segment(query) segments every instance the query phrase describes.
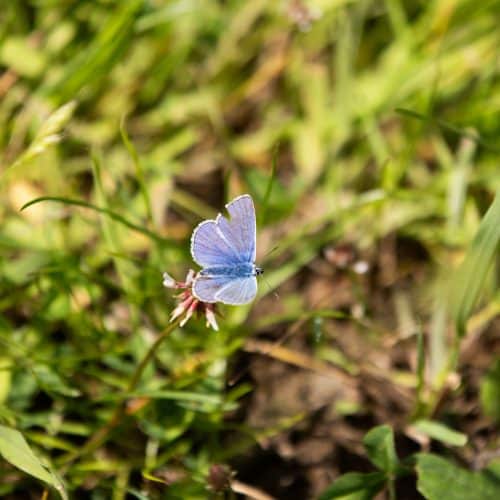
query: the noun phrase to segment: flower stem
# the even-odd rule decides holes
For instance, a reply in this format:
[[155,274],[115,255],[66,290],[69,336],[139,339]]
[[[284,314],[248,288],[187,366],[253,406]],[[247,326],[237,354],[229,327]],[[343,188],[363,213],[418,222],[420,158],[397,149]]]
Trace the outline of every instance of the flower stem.
[[[61,462],[64,466],[62,473],[66,472],[67,468],[76,460],[96,450],[105,443],[113,429],[119,425],[125,415],[126,407],[126,401],[120,401],[116,407],[110,419],[90,437],[82,447],[76,451],[70,453],[62,458]],[[127,387],[127,394],[132,392],[137,388],[146,367],[153,358],[162,342],[177,328],[182,320],[182,316],[167,326],[158,336],[135,369]]]

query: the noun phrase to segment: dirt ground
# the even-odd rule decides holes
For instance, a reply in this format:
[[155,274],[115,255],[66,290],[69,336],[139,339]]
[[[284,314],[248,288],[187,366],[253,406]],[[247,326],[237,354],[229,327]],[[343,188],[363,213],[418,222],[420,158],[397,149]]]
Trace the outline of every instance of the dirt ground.
[[[245,425],[253,429],[275,430],[261,434],[259,441],[231,464],[238,480],[256,487],[278,499],[301,500],[315,497],[341,474],[354,471],[367,472],[375,470],[367,459],[362,446],[363,435],[375,425],[388,424],[395,429],[397,453],[401,459],[419,451],[450,452],[416,434],[408,424],[415,410],[415,390],[402,374],[416,372],[417,354],[417,338],[414,331],[402,332],[396,319],[394,298],[401,289],[416,303],[420,299],[414,291],[430,269],[424,250],[410,241],[389,238],[381,243],[379,257],[365,256],[370,270],[361,277],[351,272],[349,261],[356,250],[349,246],[338,246],[347,262],[331,262],[326,251],[288,286],[302,288],[310,306],[329,308],[355,315],[361,295],[367,312],[363,320],[325,319],[321,322],[321,339],[316,339],[314,320],[284,324],[270,330],[264,329],[246,344],[245,351],[234,363],[233,374],[239,381],[246,380],[254,386],[242,409],[228,419],[228,423]],[[491,362],[491,353],[500,351],[500,320],[496,320],[464,344],[458,370],[431,415],[469,436],[469,445],[455,452],[454,459],[474,469],[485,465],[487,444],[498,437],[492,422],[484,418],[479,410],[479,381]],[[334,368],[334,364],[318,362],[312,355],[318,343],[332,347],[344,368]],[[411,475],[398,481],[396,488],[397,498],[411,499],[422,498],[416,491],[416,478]],[[270,297],[259,308],[279,309],[279,301]],[[424,333],[428,333],[430,318],[422,317]],[[226,439],[229,446],[234,441],[234,433],[228,432]],[[378,496],[385,499],[385,492]]]

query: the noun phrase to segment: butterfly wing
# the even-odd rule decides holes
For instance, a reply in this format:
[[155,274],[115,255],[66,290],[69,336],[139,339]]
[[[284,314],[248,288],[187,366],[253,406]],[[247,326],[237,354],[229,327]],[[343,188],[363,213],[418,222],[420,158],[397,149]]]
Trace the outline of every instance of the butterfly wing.
[[195,297],[202,301],[211,303],[220,302],[230,305],[239,305],[247,303],[254,299],[257,292],[257,281],[255,276],[237,278],[228,276],[199,275],[195,280],[193,286],[193,293]]
[[238,263],[238,254],[221,233],[220,229],[216,221],[212,220],[208,220],[199,224],[194,231],[191,240],[191,251],[193,259],[196,263],[203,267],[218,266],[225,266]]
[[246,277],[233,279],[220,289],[215,295],[216,300],[231,305],[238,305],[245,304],[253,300],[257,292],[257,280],[255,276]]
[[241,262],[254,262],[256,257],[256,223],[255,210],[252,198],[246,194],[236,198],[226,205],[227,210],[230,216],[230,220],[219,214],[216,220],[218,226],[225,239],[229,242],[232,247],[237,253]]
[[241,274],[236,265],[241,269],[241,264],[252,264],[252,269],[256,254],[256,225],[255,210],[252,198],[248,195],[243,195],[236,198],[226,205],[230,217],[229,219],[219,214],[215,220],[204,221],[194,230],[191,242],[191,251],[194,261],[206,269],[199,273],[193,284],[193,295],[203,302],[221,302],[232,305],[240,305],[251,301],[257,293],[257,281],[255,276],[247,273]]
[[232,279],[231,277],[225,276],[201,275],[199,274],[194,281],[192,289],[193,295],[202,302],[213,303],[217,302],[217,293],[223,289]]
[[254,262],[256,249],[256,232],[255,211],[252,199],[249,195],[241,195],[225,206],[230,214],[230,220],[219,214],[215,220],[208,220],[201,223],[194,230],[191,241],[191,251],[194,261],[203,267],[216,266],[225,266],[248,262]]

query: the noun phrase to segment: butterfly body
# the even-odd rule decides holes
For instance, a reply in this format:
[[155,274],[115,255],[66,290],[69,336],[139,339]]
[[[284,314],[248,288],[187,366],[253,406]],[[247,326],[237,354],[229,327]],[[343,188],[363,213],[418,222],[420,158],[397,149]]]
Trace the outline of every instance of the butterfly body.
[[263,273],[261,269],[252,264],[246,263],[235,263],[234,265],[226,266],[214,266],[205,268],[200,271],[199,276],[225,276],[229,278],[242,278],[256,276]]
[[206,302],[221,302],[232,305],[237,305],[249,302],[255,297],[257,290],[257,283],[256,276],[262,273],[261,269],[255,266],[256,246],[256,230],[255,211],[252,199],[249,195],[243,195],[236,198],[226,205],[230,217],[229,219],[219,214],[215,220],[207,220],[198,225],[193,232],[191,243],[191,251],[193,258],[202,268],[195,279],[193,286],[193,294],[200,300]]

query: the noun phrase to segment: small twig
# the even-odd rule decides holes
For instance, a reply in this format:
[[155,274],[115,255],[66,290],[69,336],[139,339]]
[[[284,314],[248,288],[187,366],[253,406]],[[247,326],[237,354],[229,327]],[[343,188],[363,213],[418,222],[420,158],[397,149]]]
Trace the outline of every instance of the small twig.
[[236,493],[242,494],[251,499],[256,500],[277,500],[271,496],[259,489],[241,482],[233,479],[231,482],[231,490]]
[[0,77],[0,98],[7,94],[10,88],[18,81],[18,76],[13,70],[9,69],[3,73]]

